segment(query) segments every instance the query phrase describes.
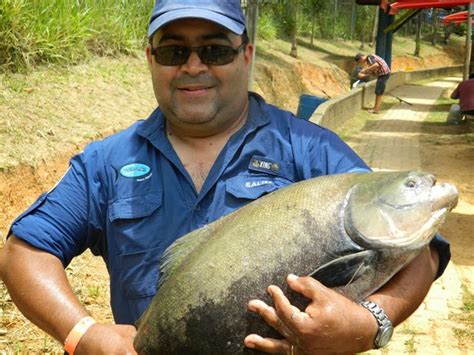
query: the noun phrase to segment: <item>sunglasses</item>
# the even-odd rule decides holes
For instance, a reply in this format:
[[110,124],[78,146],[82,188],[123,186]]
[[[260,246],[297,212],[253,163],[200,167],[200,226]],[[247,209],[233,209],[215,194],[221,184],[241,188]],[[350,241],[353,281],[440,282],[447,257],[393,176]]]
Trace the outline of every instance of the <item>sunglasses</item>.
[[176,66],[185,64],[188,60],[192,52],[197,52],[201,62],[206,65],[218,65],[216,66],[225,65],[231,63],[241,50],[249,43],[246,39],[240,46],[235,49],[233,47],[224,45],[210,45],[190,47],[179,45],[160,46],[155,48],[151,47],[151,53],[154,57],[156,62],[161,65],[168,66]]

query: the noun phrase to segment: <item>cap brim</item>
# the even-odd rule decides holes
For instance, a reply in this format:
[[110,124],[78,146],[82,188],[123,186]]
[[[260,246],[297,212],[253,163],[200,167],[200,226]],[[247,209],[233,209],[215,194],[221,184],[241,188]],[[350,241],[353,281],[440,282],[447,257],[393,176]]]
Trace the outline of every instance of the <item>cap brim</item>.
[[245,25],[226,16],[210,11],[202,9],[177,9],[179,10],[170,11],[158,17],[151,22],[148,31],[148,36],[149,38],[160,28],[166,24],[176,20],[187,18],[196,18],[211,21],[226,28],[236,34],[241,35],[244,31]]

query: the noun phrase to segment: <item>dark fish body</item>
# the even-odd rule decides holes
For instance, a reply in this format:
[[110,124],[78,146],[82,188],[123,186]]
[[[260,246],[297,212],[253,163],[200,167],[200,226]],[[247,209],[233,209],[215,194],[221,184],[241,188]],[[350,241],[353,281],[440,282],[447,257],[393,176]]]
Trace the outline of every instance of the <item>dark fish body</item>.
[[296,183],[267,195],[228,215],[179,239],[166,251],[161,264],[162,274],[157,294],[140,320],[135,346],[139,354],[236,354],[251,352],[242,345],[246,335],[253,333],[266,336],[282,338],[259,317],[246,309],[250,299],[260,299],[272,305],[265,288],[271,284],[281,287],[291,300],[301,308],[305,306],[305,300],[287,288],[285,280],[288,274],[310,275],[354,301],[359,301],[375,291],[411,260],[429,243],[447,214],[457,202],[457,190],[450,184],[435,185],[435,178],[429,174],[418,172],[391,172],[385,173],[342,174],[316,178]]

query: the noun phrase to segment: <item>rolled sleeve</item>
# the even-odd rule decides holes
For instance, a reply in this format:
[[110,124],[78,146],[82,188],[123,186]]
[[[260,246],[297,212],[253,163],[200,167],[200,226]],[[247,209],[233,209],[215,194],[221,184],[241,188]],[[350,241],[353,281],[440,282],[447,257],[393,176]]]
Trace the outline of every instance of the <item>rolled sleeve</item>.
[[69,168],[63,177],[52,190],[40,196],[36,202],[31,206],[13,222],[8,235],[13,234],[34,247],[52,254],[59,258],[64,266],[68,265],[72,258],[82,253],[85,249],[93,244],[90,235],[90,225],[95,221],[89,219],[89,200],[92,193],[82,157],[80,155],[73,158]]

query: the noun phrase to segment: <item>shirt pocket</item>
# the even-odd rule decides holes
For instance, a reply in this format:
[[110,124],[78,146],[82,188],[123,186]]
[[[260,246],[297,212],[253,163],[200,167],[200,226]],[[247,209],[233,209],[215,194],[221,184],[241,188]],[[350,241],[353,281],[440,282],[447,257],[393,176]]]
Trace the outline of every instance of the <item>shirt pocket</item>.
[[142,194],[125,197],[117,198],[109,202],[109,208],[108,213],[109,221],[113,222],[117,220],[129,220],[138,219],[150,216],[154,212],[162,205],[162,191],[157,191],[155,192],[150,192]]

